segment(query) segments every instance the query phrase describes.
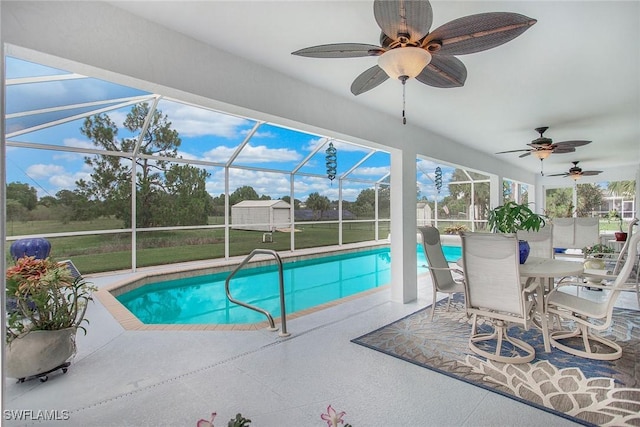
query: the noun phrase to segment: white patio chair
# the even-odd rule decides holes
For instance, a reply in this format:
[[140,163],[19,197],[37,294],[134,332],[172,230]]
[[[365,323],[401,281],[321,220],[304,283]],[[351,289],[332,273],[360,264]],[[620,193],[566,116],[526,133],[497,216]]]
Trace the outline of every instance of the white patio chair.
[[[636,260],[638,243],[640,243],[640,233],[636,233],[630,240],[628,256],[624,265],[613,283],[609,285],[595,285],[607,293],[606,297],[596,300],[588,299],[561,291],[568,285],[585,286],[581,281],[571,283],[565,281],[549,293],[546,300],[546,313],[555,316],[572,321],[573,330],[565,330],[551,331],[549,334],[551,345],[570,354],[586,358],[600,360],[614,360],[620,358],[622,353],[621,347],[613,341],[602,336],[596,335],[591,331],[604,331],[611,325],[614,305],[620,292],[625,290],[625,285],[631,274]],[[588,286],[594,287],[593,283]]]
[[[616,279],[629,256],[628,254],[634,226],[638,224],[639,220],[635,218],[629,222],[627,239],[620,250],[617,254],[591,254],[584,258],[589,259],[599,255],[604,257],[609,256],[609,258],[605,258],[605,269],[601,270],[595,269],[585,268],[583,276],[589,283],[589,287],[596,281],[600,280],[604,284],[612,282]],[[632,272],[625,285],[625,290],[635,292],[640,307],[640,287],[639,276],[640,274],[638,262],[638,256],[635,257]]]
[[600,241],[599,228],[599,218],[595,217],[575,217],[574,244],[574,248],[580,249],[592,244]]
[[[464,233],[460,234],[462,239],[463,261],[463,268],[465,275],[465,293],[467,313],[472,315],[472,328],[468,347],[474,352],[489,359],[505,363],[526,363],[534,359],[535,350],[530,344],[508,335],[508,324],[517,324],[528,329],[533,319],[534,303],[532,293],[540,288],[534,279],[529,280],[525,286],[521,286],[519,270],[519,253],[518,240],[516,234],[490,233]],[[478,332],[479,317],[493,325],[493,333]],[[510,343],[508,347],[503,350],[503,341]]]
[[552,243],[554,248],[575,248],[574,243],[574,222],[575,224],[574,218],[553,218],[553,241]]
[[537,231],[529,231],[521,230],[517,231],[517,236],[519,240],[525,240],[529,243],[530,249],[530,256],[541,258],[554,258],[553,237],[553,224],[548,223]]
[[[452,297],[456,293],[464,293],[464,273],[459,269],[450,267],[444,255],[441,243],[439,230],[431,226],[419,227],[422,238],[423,249],[428,263],[428,267],[433,283],[433,301],[431,315],[431,319],[433,319],[435,310],[437,293],[439,292],[448,294],[446,311],[449,311]],[[453,277],[453,273],[457,273],[458,281]]]

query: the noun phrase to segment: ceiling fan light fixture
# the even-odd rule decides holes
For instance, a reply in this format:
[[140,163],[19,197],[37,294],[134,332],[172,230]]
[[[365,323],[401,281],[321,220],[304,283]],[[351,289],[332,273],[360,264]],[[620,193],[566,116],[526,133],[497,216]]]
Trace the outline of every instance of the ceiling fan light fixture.
[[398,79],[403,76],[407,78],[414,78],[420,74],[424,68],[428,65],[431,60],[431,55],[427,50],[417,47],[400,47],[387,51],[377,58],[379,67],[383,69],[388,76],[394,79]]
[[569,177],[573,179],[575,181],[579,180],[582,176],[583,175],[579,172],[571,172],[569,175]]
[[549,149],[542,149],[538,150],[534,150],[532,154],[537,158],[541,160],[543,160],[549,157],[551,154],[553,150]]

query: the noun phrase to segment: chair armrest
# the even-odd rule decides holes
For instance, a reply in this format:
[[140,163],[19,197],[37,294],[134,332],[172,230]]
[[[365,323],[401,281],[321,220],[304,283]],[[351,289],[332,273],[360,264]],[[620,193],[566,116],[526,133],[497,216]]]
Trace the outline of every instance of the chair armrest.
[[584,271],[582,275],[582,277],[591,278],[595,278],[605,280],[614,280],[617,276],[610,273],[612,272],[608,270],[588,269],[584,269]]
[[449,267],[448,268],[444,267],[434,267],[426,266],[427,269],[437,270],[444,271],[449,271],[454,272],[458,274],[463,277],[464,277],[464,272],[461,270],[457,268]]

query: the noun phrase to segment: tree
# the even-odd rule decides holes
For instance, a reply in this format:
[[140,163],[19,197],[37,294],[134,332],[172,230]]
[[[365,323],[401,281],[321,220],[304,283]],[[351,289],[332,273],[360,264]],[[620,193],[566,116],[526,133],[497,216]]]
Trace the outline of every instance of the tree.
[[29,212],[26,207],[21,204],[21,203],[14,199],[6,199],[6,221],[11,224],[11,234],[13,234],[13,223],[17,221],[27,221],[29,218]]
[[356,215],[361,218],[368,217],[370,218],[374,216],[375,208],[375,189],[364,189],[359,193],[353,206],[353,210]]
[[85,221],[100,217],[100,203],[96,201],[91,201],[80,191],[61,190],[56,193],[56,206],[60,209],[59,216],[65,221]]
[[210,175],[206,170],[188,165],[177,165],[173,164],[165,174],[167,195],[168,203],[164,203],[164,209],[159,211],[158,218],[154,218],[154,221],[161,225],[201,225],[207,223],[211,204],[211,198],[206,189],[206,180]]
[[551,218],[555,218],[572,217],[574,208],[573,203],[573,192],[571,188],[557,188],[547,190],[546,197],[546,206],[545,215]]
[[259,200],[260,198],[258,194],[253,187],[245,185],[236,189],[234,192],[230,194],[229,198],[229,202],[230,206],[232,206],[244,200]]
[[314,219],[321,219],[323,212],[329,209],[330,205],[330,202],[327,196],[321,196],[318,192],[310,193],[306,201],[306,206],[314,212]]
[[[301,201],[298,199],[294,199],[293,205],[295,210],[296,210],[300,209]],[[290,196],[284,196],[280,199],[282,200],[290,204],[291,204],[291,200]]]
[[635,181],[631,180],[627,181],[615,181],[609,182],[607,188],[612,194],[617,196],[630,198],[634,197],[635,193]]
[[599,211],[603,198],[603,193],[601,188],[596,184],[579,184],[577,187],[577,195],[578,199],[577,214],[578,217],[590,216],[593,211]]
[[472,172],[466,172],[461,169],[455,169],[451,180],[448,185],[450,196],[445,197],[441,205],[443,208],[447,206],[451,213],[464,212],[469,219],[468,210],[472,201],[477,213],[476,219],[481,219],[486,218],[490,207],[490,185],[486,182],[474,183],[472,195],[472,188],[471,183],[457,183],[460,182],[469,181],[469,176],[474,180],[486,180],[485,176]]
[[[358,195],[355,202],[351,208],[358,217],[367,217],[372,218],[375,214],[375,210],[376,190],[373,188],[368,188],[361,191]],[[390,190],[388,186],[383,186],[378,188],[378,205],[379,213],[384,217],[389,214],[390,204]]]
[[[95,146],[111,151],[131,152],[136,150],[138,154],[167,158],[176,157],[181,141],[176,130],[171,129],[167,116],[154,109],[148,127],[140,139],[140,144],[137,148],[138,137],[118,139],[118,128],[108,115],[102,113],[85,119],[81,132],[90,139]],[[77,181],[79,191],[90,200],[104,201],[104,212],[113,214],[124,221],[126,227],[131,225],[131,186],[130,179],[132,165],[116,156],[104,154],[85,158],[85,163],[92,167],[91,181]],[[158,217],[157,213],[160,208],[160,202],[165,193],[164,188],[164,173],[167,169],[168,161],[156,158],[136,157],[136,194],[138,218],[137,225],[141,227],[153,226]],[[124,121],[123,126],[135,136],[143,130],[145,121],[150,113],[149,104],[143,103],[132,107]]]
[[25,183],[13,182],[6,185],[6,200],[14,200],[21,204],[24,208],[30,211],[36,208],[38,200],[37,193],[36,189],[32,187]]

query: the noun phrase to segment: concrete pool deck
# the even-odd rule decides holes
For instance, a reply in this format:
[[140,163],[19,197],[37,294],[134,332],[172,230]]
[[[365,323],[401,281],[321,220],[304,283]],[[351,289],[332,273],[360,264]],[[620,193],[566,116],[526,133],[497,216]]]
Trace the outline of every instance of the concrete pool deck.
[[[54,374],[44,383],[34,380],[19,384],[15,379],[5,379],[3,425],[118,426],[195,426],[199,419],[210,419],[211,412],[217,412],[216,427],[223,426],[239,412],[252,420],[251,427],[300,427],[327,426],[320,418],[329,404],[339,411],[347,411],[344,419],[355,427],[426,426],[537,426],[542,425],[565,426],[576,425],[567,420],[480,388],[354,344],[350,340],[431,304],[431,280],[426,271],[419,276],[418,300],[408,304],[392,302],[388,289],[349,300],[287,321],[291,337],[283,338],[264,329],[244,331],[222,330],[126,330],[97,298],[88,310],[90,323],[87,336],[78,335],[78,352],[66,374]],[[9,419],[6,410],[55,411],[66,420],[43,422]],[[101,289],[139,273],[120,273],[93,276],[89,279]],[[637,309],[635,295],[623,292],[618,305]]]

